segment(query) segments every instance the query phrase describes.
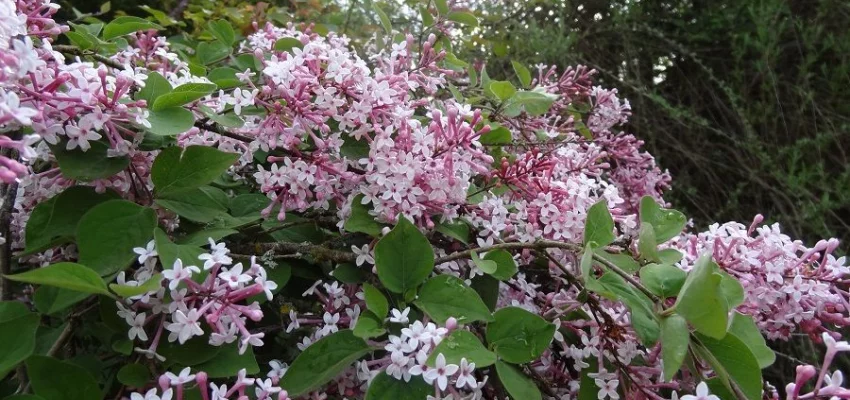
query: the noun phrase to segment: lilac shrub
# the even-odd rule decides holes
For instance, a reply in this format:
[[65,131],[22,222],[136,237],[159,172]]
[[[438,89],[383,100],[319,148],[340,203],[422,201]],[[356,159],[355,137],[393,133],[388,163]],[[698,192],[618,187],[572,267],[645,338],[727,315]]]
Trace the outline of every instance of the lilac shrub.
[[[202,36],[166,38],[158,22],[134,17],[66,26],[51,19],[59,7],[48,0],[0,0],[0,179],[2,183],[3,284],[0,308],[0,372],[8,398],[172,400],[275,399],[529,399],[742,400],[779,399],[850,399],[834,361],[850,348],[841,333],[850,323],[850,272],[834,238],[808,247],[757,216],[749,226],[731,222],[694,233],[686,217],[663,200],[672,179],[624,128],[632,107],[613,90],[594,85],[594,69],[515,66],[514,82],[491,80],[483,66],[470,66],[450,52],[458,33],[477,23],[474,14],[440,1],[422,9],[432,23],[409,30],[394,29],[380,9],[374,10],[386,29],[358,49],[346,35],[317,32],[315,25],[253,25],[253,32],[242,38],[226,21],[211,21]],[[794,382],[767,382],[761,373],[776,361],[767,341],[789,341],[802,335],[825,349],[821,366],[799,364]],[[91,353],[103,367],[92,372],[80,355]]]

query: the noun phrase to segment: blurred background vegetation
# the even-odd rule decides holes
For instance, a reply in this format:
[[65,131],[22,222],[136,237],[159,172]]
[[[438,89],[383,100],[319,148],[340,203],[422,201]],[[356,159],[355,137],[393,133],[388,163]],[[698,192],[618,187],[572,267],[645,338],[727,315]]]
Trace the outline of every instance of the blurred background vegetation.
[[[699,229],[714,221],[735,220],[748,223],[757,212],[781,224],[786,232],[811,244],[823,237],[850,239],[850,16],[850,2],[841,0],[467,0],[454,3],[474,10],[482,23],[468,40],[455,43],[454,53],[461,60],[485,62],[492,78],[513,79],[512,60],[530,67],[540,64],[564,66],[583,64],[599,70],[599,84],[617,88],[632,104],[634,114],[628,128],[645,141],[649,150],[674,177],[674,186],[667,199],[692,218]],[[242,0],[113,0],[107,3],[88,0],[60,0],[66,21],[95,17],[105,19],[125,14],[149,17],[169,28],[171,34],[201,32],[208,21],[226,18],[248,35],[252,22],[316,22],[316,31],[332,30],[349,34],[354,41],[366,42],[382,28],[369,0],[274,0],[265,2]],[[819,353],[808,340],[773,344],[780,356],[778,364],[765,373],[779,383],[793,379],[793,357],[816,362]],[[374,0],[387,12],[396,28],[417,33],[423,28],[417,9],[429,0]]]

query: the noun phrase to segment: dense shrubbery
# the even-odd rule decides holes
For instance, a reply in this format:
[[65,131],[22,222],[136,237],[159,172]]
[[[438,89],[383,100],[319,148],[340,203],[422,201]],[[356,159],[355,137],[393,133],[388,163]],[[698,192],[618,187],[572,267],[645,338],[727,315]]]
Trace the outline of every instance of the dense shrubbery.
[[[151,20],[127,16],[66,26],[53,21],[57,7],[48,1],[0,0],[0,108],[3,196],[2,299],[0,306],[0,393],[19,399],[226,399],[425,398],[740,399],[779,398],[778,384],[788,399],[850,398],[831,362],[850,347],[839,332],[850,324],[848,270],[833,238],[808,247],[757,217],[749,224],[714,224],[702,233],[687,228],[687,218],[663,201],[671,178],[624,128],[632,108],[615,90],[597,86],[590,68],[527,67],[515,61],[510,80],[492,80],[484,67],[458,59],[461,32],[479,24],[477,17],[461,6],[438,0],[420,8],[422,24],[398,30],[380,7],[369,9],[384,31],[357,37],[357,46],[330,26],[268,23],[236,28],[224,18],[198,23],[166,40],[160,33],[181,23],[151,9]],[[822,345],[825,356],[821,366],[799,365],[794,382],[767,382],[760,372],[776,360],[765,339],[784,341],[805,335]]]

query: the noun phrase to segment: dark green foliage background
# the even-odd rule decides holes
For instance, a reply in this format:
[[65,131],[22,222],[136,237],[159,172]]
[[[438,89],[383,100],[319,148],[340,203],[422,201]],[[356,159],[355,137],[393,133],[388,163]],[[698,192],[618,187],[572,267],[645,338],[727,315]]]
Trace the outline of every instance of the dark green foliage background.
[[831,0],[801,1],[772,0],[556,1],[517,2],[502,0],[488,3],[495,14],[511,10],[504,18],[487,26],[494,33],[483,35],[507,52],[490,63],[490,69],[510,75],[509,58],[529,64],[542,63],[559,65],[586,64],[599,70],[602,83],[619,89],[634,107],[631,130],[647,143],[648,149],[674,177],[674,192],[667,198],[702,225],[711,221],[748,221],[757,213],[763,213],[769,221],[779,221],[788,233],[811,242],[823,237],[850,238],[850,172],[847,151],[850,144],[850,47],[850,2]]

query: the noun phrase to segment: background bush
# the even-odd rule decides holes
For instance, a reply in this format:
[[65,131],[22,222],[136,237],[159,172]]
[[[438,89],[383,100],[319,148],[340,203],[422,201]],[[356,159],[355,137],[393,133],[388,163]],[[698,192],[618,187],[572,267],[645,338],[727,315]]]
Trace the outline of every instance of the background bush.
[[[619,88],[635,110],[628,129],[647,142],[648,151],[674,176],[674,187],[667,199],[685,211],[700,229],[711,221],[744,220],[761,211],[769,221],[780,221],[790,235],[812,242],[822,237],[850,238],[850,170],[848,164],[850,117],[850,3],[838,0],[713,0],[615,1],[595,0],[557,1],[475,0],[468,3],[481,14],[482,26],[468,48],[454,50],[460,59],[489,59],[488,72],[499,80],[513,75],[511,63],[559,65],[585,64],[598,70],[600,85]],[[150,15],[144,6],[164,11],[187,25],[173,27],[172,32],[200,30],[208,19],[226,18],[248,33],[252,22],[287,22],[289,12],[301,20],[318,21],[365,41],[380,28],[366,0],[279,0],[270,2],[197,0],[114,0],[106,6],[93,1],[71,0],[63,2],[63,19],[78,20],[91,13],[107,19],[120,14]],[[404,19],[418,20],[414,0],[381,3],[390,10],[394,26],[406,27]],[[802,357],[811,351],[799,349],[777,349],[789,353],[786,357]],[[794,371],[783,371],[781,362],[775,372],[787,381]]]

